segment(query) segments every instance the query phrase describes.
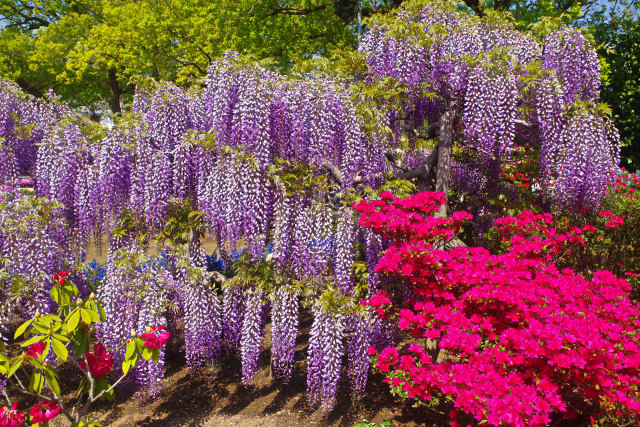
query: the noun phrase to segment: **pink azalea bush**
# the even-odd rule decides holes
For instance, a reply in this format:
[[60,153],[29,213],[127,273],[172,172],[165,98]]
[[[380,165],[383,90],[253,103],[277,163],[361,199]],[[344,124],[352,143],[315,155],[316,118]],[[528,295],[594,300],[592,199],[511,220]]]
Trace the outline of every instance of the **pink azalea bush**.
[[[379,200],[361,202],[354,207],[361,213],[360,223],[393,242],[378,262],[375,270],[395,277],[412,289],[411,298],[402,300],[396,297],[394,290],[383,291],[363,302],[384,316],[394,318],[400,330],[408,332],[414,341],[405,349],[391,347],[370,351],[394,392],[426,403],[445,400],[453,403],[452,419],[462,413],[493,425],[546,425],[555,412],[570,416],[585,409],[586,405],[575,406],[573,396],[580,396],[580,401],[626,416],[640,415],[640,309],[628,298],[629,284],[606,270],[595,271],[589,279],[569,268],[560,268],[554,261],[585,245],[584,229],[577,227],[556,228],[551,215],[528,212],[498,220],[495,227],[505,241],[506,253],[494,254],[482,247],[456,247],[450,250],[442,250],[442,242],[453,238],[470,214],[458,211],[443,219],[431,216],[444,200],[444,194],[423,193],[403,199],[382,193]],[[433,341],[436,349],[425,347],[425,338]]]
[[560,267],[568,267],[586,276],[591,276],[597,269],[606,269],[620,277],[625,277],[634,288],[633,295],[636,300],[640,295],[640,234],[637,229],[640,222],[640,176],[623,172],[617,176],[615,183],[604,198],[599,212],[592,215],[566,217],[560,216],[555,217],[548,213],[537,213],[540,209],[532,205],[517,215],[500,218],[495,223],[495,229],[489,235],[489,246],[499,253],[507,252],[520,241],[525,242],[543,240],[547,242],[554,238],[556,247],[545,251],[545,255]]

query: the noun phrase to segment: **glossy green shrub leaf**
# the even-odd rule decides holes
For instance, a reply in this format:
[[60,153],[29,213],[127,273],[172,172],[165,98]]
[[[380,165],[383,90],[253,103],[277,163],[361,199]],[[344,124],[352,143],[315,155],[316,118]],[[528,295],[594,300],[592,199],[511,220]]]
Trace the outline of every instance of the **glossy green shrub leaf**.
[[39,395],[40,395],[45,382],[45,378],[43,374],[39,371],[35,371],[32,375],[31,377],[30,384],[30,389]]
[[47,337],[44,335],[37,335],[30,338],[30,339],[20,344],[22,348],[23,347],[27,347],[38,342],[43,341]]
[[54,352],[61,360],[66,361],[68,356],[68,351],[65,345],[59,340],[54,338],[51,342],[51,346],[52,346]]
[[16,339],[23,334],[26,330],[32,323],[35,320],[33,319],[29,319],[18,327],[14,335],[14,339]]
[[77,307],[75,310],[70,313],[66,320],[66,328],[68,332],[72,332],[76,329],[80,319],[80,315],[79,310]]
[[24,359],[20,358],[18,358],[10,368],[7,373],[7,377],[10,377],[19,369],[22,364]]
[[47,386],[51,389],[56,396],[60,396],[61,395],[59,383],[57,379],[57,377],[54,371],[50,368],[45,368],[44,374],[46,379]]

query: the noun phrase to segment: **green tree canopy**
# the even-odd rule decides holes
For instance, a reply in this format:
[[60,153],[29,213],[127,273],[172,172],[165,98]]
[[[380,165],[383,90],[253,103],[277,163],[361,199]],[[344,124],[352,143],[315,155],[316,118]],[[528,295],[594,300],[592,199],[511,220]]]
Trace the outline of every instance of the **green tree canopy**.
[[230,0],[208,1],[155,0],[123,1],[103,0],[45,1],[1,0],[0,16],[3,27],[0,31],[0,47],[5,54],[0,60],[0,75],[13,79],[35,96],[51,87],[75,105],[88,105],[107,98],[112,111],[119,111],[121,95],[131,92],[129,77],[141,75],[188,84],[204,74],[209,63],[227,50],[234,50],[261,58],[272,58],[280,67],[287,68],[295,59],[322,55],[332,48],[355,45],[355,35],[348,22],[335,13],[332,0],[277,1],[267,0],[259,2]]

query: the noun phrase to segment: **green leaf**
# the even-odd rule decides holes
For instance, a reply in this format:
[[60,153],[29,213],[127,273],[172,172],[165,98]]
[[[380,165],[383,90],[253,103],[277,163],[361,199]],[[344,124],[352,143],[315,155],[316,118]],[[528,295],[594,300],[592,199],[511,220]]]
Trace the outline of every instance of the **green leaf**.
[[70,313],[66,320],[66,327],[67,331],[72,332],[76,329],[79,322],[80,316],[79,310],[77,307],[75,310]]
[[34,372],[31,377],[30,384],[30,389],[40,395],[45,382],[45,378],[43,374],[39,371],[34,371]]
[[91,319],[94,323],[98,323],[101,320],[99,315],[95,310],[91,309],[92,310],[86,310],[89,312]]
[[49,293],[54,302],[58,305],[62,305],[61,302],[61,289],[55,286],[53,287],[52,287]]
[[55,322],[61,322],[61,318],[58,316],[52,313],[47,313],[40,318],[40,320],[47,323],[48,324]]
[[131,361],[129,360],[125,360],[122,365],[122,373],[126,375],[129,371],[131,367]]
[[7,377],[11,377],[20,367],[21,366],[24,359],[20,358],[18,358],[7,372]]
[[37,335],[30,338],[30,339],[20,344],[22,348],[23,347],[27,347],[37,342],[43,341],[46,339],[46,335]]
[[76,354],[80,355],[83,354],[88,351],[90,343],[86,336],[81,334],[82,335],[79,335],[74,343],[74,347]]
[[45,369],[45,365],[42,364],[38,359],[29,357],[29,360],[32,365],[39,369]]
[[51,342],[52,347],[54,352],[61,360],[66,361],[68,356],[68,351],[65,345],[60,341],[54,338]]
[[54,333],[52,336],[57,339],[64,342],[69,342],[70,340],[69,338],[65,336],[58,333]]
[[145,347],[142,353],[142,355],[145,360],[149,360],[152,356],[153,355],[151,350]]
[[80,314],[83,322],[88,325],[90,325],[92,321],[90,311],[88,310],[80,308]]
[[28,320],[18,327],[14,335],[14,339],[16,339],[24,333],[25,331],[33,321],[35,319],[30,319]]
[[54,372],[51,370],[46,369],[44,374],[45,374],[46,381],[48,386],[53,392],[56,396],[60,396],[61,395],[59,383]]
[[135,354],[136,350],[136,345],[134,340],[130,340],[126,346],[125,359],[129,359]]
[[38,359],[43,362],[44,362],[44,360],[49,353],[51,345],[51,341],[48,339],[46,339],[46,343],[45,347],[43,351],[39,356]]

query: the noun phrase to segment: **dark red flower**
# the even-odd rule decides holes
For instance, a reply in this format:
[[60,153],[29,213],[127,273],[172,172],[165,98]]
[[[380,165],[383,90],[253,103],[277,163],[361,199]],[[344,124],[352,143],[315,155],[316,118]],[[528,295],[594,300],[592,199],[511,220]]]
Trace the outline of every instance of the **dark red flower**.
[[46,346],[46,344],[42,341],[40,341],[29,346],[27,350],[27,355],[32,357],[34,358],[38,358],[43,352]]
[[[113,366],[113,355],[107,351],[102,343],[99,343],[94,346],[93,353],[86,353],[86,357],[91,375],[95,378],[100,378],[110,373]],[[83,360],[79,363],[86,372],[86,366]]]
[[61,271],[53,275],[52,279],[54,288],[55,287],[59,287],[63,286],[66,282],[66,277],[70,274],[70,270],[65,270],[67,271]]

